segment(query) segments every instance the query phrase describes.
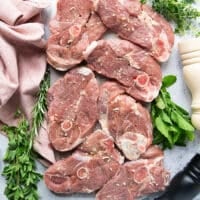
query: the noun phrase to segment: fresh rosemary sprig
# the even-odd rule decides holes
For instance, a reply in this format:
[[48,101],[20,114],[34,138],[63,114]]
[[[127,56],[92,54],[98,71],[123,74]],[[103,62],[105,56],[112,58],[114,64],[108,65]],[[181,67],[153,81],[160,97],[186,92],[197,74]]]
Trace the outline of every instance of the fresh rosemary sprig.
[[31,143],[34,141],[34,137],[37,135],[38,131],[38,130],[41,126],[44,119],[46,110],[47,110],[47,106],[46,97],[47,91],[50,86],[50,72],[48,67],[47,70],[44,76],[44,78],[41,83],[40,86],[37,97],[37,102],[36,102],[32,112],[32,120],[31,125],[30,134],[32,138],[31,139],[30,146],[34,145]]
[[4,192],[8,199],[9,200],[38,200],[39,196],[37,192],[37,183],[42,177],[36,170],[36,165],[35,158],[36,160],[36,155],[33,149],[33,143],[34,139],[37,134],[40,127],[44,119],[47,106],[46,99],[46,94],[50,84],[50,78],[49,71],[47,71],[42,82],[41,82],[39,91],[37,97],[37,101],[33,109],[32,116],[32,120],[30,124],[23,116],[17,127],[11,126],[3,126],[2,130],[7,133],[8,139],[9,141],[7,150],[5,155],[4,160],[7,164],[4,168],[2,174],[5,178],[7,182],[7,185]]

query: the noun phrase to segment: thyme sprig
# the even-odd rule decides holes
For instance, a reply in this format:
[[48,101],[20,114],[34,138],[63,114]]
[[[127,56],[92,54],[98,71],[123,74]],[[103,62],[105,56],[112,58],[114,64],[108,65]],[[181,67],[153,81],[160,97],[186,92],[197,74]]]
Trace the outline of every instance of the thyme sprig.
[[195,4],[198,0],[140,0],[141,3],[147,3],[151,5],[155,11],[156,11],[165,17],[168,21],[172,22],[175,26],[175,33],[181,34],[182,35],[188,32],[189,32],[193,35],[198,36],[200,35],[199,21],[200,17],[200,9],[197,8]]
[[[7,133],[8,139],[8,147],[5,155],[3,160],[8,164],[4,167],[2,175],[6,178],[7,184],[4,192],[8,199],[9,200],[38,200],[39,196],[37,192],[37,184],[42,177],[37,171],[35,159],[36,159],[36,154],[33,149],[33,142],[43,121],[45,116],[45,112],[47,108],[46,98],[46,94],[50,84],[50,75],[48,69],[47,71],[42,82],[41,82],[39,91],[37,95],[37,100],[33,109],[32,114],[32,121],[29,123],[23,116],[17,127],[11,126],[3,126],[2,130]],[[20,111],[16,113],[20,116]]]
[[[200,17],[200,10],[196,8],[194,4],[192,3],[195,3],[195,0],[153,0],[152,2],[152,6],[155,10],[163,15],[167,20],[175,23],[175,32],[181,34],[185,34],[186,31],[192,31],[199,25],[196,25],[197,19],[198,18]],[[200,29],[197,30],[200,31]],[[195,33],[198,34],[198,33],[199,32]]]

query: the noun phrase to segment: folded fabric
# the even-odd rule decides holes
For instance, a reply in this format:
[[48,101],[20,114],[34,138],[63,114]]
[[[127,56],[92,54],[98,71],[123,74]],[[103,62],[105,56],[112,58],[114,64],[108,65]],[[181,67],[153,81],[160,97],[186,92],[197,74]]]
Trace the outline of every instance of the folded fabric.
[[52,149],[50,142],[48,138],[47,131],[47,121],[45,120],[42,125],[40,129],[39,134],[35,139],[34,145],[34,149],[44,158],[49,162],[51,163],[55,163],[56,161],[54,151]]
[[[44,39],[44,24],[41,23],[41,12],[48,4],[48,0],[7,0],[1,2],[0,11],[0,121],[9,125],[17,125],[17,120],[14,115],[19,108],[30,121],[31,117],[31,113],[36,99],[35,96],[39,88],[39,84],[43,78],[46,68],[45,47],[46,43]],[[40,134],[36,139],[35,146],[36,150],[44,157],[51,162],[55,161],[53,150],[49,147],[48,149],[48,137],[47,133],[42,128]]]
[[41,10],[46,6],[45,1],[41,2],[42,1],[7,0],[1,2],[0,11],[0,120],[4,123],[11,125],[16,125],[16,120],[14,116],[15,112],[19,109],[23,111],[26,117],[29,119],[31,118],[31,113],[35,100],[34,96],[38,90],[38,86],[44,75],[46,67],[46,62],[44,49],[45,45],[44,34],[44,25],[40,21]]

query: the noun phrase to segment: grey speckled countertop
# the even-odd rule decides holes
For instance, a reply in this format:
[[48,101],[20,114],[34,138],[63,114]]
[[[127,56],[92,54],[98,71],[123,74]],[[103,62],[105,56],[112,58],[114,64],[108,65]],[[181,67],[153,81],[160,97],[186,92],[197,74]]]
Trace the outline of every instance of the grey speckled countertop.
[[[177,46],[178,41],[191,37],[189,36],[182,38],[176,37],[175,43],[170,59],[165,63],[162,66],[163,75],[168,74],[173,74],[177,76],[177,81],[175,85],[169,89],[173,100],[190,112],[191,97],[190,93],[185,84],[183,78],[182,71],[182,67],[178,53]],[[171,178],[180,170],[184,167],[189,160],[193,157],[195,153],[200,152],[200,133],[196,131],[196,138],[194,142],[190,142],[186,147],[176,147],[172,150],[165,150],[165,166],[171,173]],[[52,193],[47,189],[42,180],[39,184],[39,192],[42,200],[91,200],[95,199],[94,195],[78,195],[58,196]],[[7,141],[6,137],[0,134],[0,172],[1,174],[4,164],[2,160],[4,154],[7,146]],[[5,182],[4,178],[0,175],[0,200],[7,200],[3,193],[5,186]],[[48,8],[45,12],[45,16],[52,16],[55,11],[55,0],[52,0],[52,6]],[[38,163],[38,170],[42,172],[46,169],[42,165]],[[147,200],[152,200],[157,194],[148,196],[150,197],[141,198]],[[200,195],[194,199],[196,200],[200,200]],[[47,22],[49,17],[46,17]],[[54,71],[52,76],[55,76]]]

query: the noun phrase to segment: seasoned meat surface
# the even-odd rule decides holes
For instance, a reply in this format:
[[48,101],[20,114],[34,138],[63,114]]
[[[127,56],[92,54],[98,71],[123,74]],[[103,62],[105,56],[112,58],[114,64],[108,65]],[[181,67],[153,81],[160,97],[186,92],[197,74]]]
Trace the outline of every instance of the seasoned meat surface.
[[161,85],[162,75],[160,67],[158,63],[143,49],[125,40],[118,39],[102,40],[92,43],[90,47],[86,50],[85,55],[88,63],[88,67],[100,74],[105,76],[109,78],[117,80],[121,85],[123,85],[127,93],[136,99],[142,101],[147,102],[151,102],[158,95]]
[[105,82],[100,88],[100,95],[98,104],[100,116],[99,114],[99,121],[102,127],[105,132],[113,137],[116,144],[123,153],[127,159],[132,160],[137,160],[142,154],[146,152],[147,148],[151,145],[152,141],[152,125],[149,113],[147,109],[143,107],[140,103],[138,103],[132,98],[122,93],[123,91],[121,87],[113,82]]
[[174,36],[173,31],[169,23],[161,16],[157,13],[152,10],[149,6],[140,3],[140,0],[99,0],[97,4],[96,9],[104,24],[113,31],[117,33],[121,37],[134,43],[143,47],[148,50],[153,57],[162,62],[166,61],[169,57],[174,41]]
[[65,76],[54,83],[51,87],[48,92],[48,127],[49,137],[50,141],[55,149],[59,151],[68,151],[73,149],[81,143],[82,143],[84,139],[90,132],[94,126],[97,120],[98,115],[97,106],[97,101],[99,94],[99,89],[97,81],[93,73],[89,68],[83,67],[79,67],[68,72]]
[[[50,35],[47,46],[47,60],[55,69],[63,71],[69,70],[64,77],[55,82],[48,91],[48,134],[50,143],[57,152],[67,152],[67,158],[64,153],[60,153],[62,159],[56,162],[45,171],[44,178],[45,183],[52,192],[69,194],[78,193],[91,193],[97,190],[96,200],[133,200],[144,195],[163,190],[169,181],[169,174],[163,164],[163,153],[159,147],[152,145],[153,129],[150,114],[142,102],[151,102],[157,97],[162,83],[162,75],[159,62],[163,62],[168,59],[174,42],[174,35],[171,27],[167,21],[148,6],[141,4],[139,0],[58,0],[56,16],[50,22]],[[100,40],[101,36],[106,32],[107,28],[118,34],[119,38],[106,37]],[[109,80],[103,80],[99,88],[94,72]],[[87,67],[78,67],[71,69],[83,61],[87,61]],[[94,131],[98,121],[102,129]]]
[[131,161],[126,163],[122,166],[111,180],[106,183],[102,189],[98,192],[96,196],[96,200],[109,200],[113,199],[116,200],[134,200],[138,197],[155,192],[157,192],[164,189],[169,182],[169,172],[164,169],[163,162],[163,152],[159,148],[155,146],[151,146],[141,159],[139,159],[136,161]]
[[77,192],[82,193],[90,193],[96,190],[101,188],[106,182],[112,178],[120,167],[124,160],[124,159],[120,154],[114,147],[113,139],[100,130],[97,130],[89,136],[81,146],[69,157],[59,161],[47,169],[44,175],[44,180],[48,188],[54,192],[59,193],[73,193]]
[[50,27],[51,35],[48,40],[47,49],[47,59],[50,64],[55,68],[59,70],[64,71],[69,69],[83,61],[83,52],[88,46],[91,42],[99,39],[103,34],[107,30],[103,24],[100,19],[93,11],[94,10],[92,0],[59,0],[57,6],[57,13],[54,19],[50,23]]

